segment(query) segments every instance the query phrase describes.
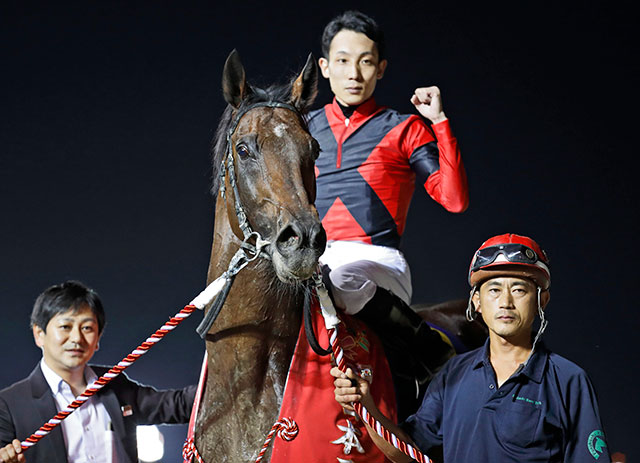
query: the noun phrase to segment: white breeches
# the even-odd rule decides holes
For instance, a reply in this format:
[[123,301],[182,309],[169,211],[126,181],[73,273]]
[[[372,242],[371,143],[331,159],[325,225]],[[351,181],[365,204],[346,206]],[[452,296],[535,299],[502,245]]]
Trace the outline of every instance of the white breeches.
[[412,290],[410,270],[402,252],[394,248],[372,245],[354,241],[330,241],[320,259],[321,264],[326,265],[330,268],[329,278],[333,287],[333,295],[336,305],[350,314],[358,313],[374,295],[378,286],[391,292],[410,305]]

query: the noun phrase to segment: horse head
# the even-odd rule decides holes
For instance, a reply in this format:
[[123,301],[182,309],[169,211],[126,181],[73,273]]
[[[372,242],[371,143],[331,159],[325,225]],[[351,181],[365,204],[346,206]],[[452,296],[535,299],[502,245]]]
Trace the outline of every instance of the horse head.
[[314,162],[319,152],[319,146],[307,129],[304,114],[312,103],[317,93],[317,69],[314,58],[310,55],[302,71],[289,85],[264,89],[251,86],[247,81],[238,53],[234,50],[226,60],[222,80],[223,94],[228,106],[218,131],[214,148],[214,166],[220,166],[220,176],[214,176],[214,187],[221,187],[219,196],[226,196],[226,207],[229,223],[236,237],[245,241],[250,232],[257,232],[261,238],[269,243],[265,248],[270,257],[278,279],[285,283],[294,283],[310,278],[325,247],[326,236],[314,205],[315,197]]

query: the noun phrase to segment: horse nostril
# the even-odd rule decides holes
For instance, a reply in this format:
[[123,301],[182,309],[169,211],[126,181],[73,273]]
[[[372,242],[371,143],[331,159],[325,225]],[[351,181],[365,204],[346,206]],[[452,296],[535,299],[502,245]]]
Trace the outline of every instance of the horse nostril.
[[300,246],[300,235],[296,231],[293,226],[289,225],[282,230],[277,239],[276,245],[281,252],[286,250],[290,251],[295,249]]
[[284,255],[288,255],[293,252],[302,249],[311,249],[315,251],[323,252],[326,245],[326,234],[324,229],[320,223],[315,223],[311,226],[304,224],[299,224],[293,223],[288,225],[280,232],[276,241],[276,248]]
[[321,224],[317,224],[312,227],[310,235],[310,239],[311,247],[316,250],[323,252],[326,246],[327,239],[325,230]]

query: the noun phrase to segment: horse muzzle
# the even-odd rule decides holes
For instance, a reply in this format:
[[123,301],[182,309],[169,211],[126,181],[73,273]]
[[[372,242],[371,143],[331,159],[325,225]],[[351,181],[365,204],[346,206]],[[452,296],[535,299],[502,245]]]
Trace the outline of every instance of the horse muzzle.
[[311,277],[317,266],[318,260],[324,251],[326,244],[326,234],[320,220],[309,220],[307,221],[292,221],[282,227],[279,232],[275,241],[272,245],[272,260],[278,278],[285,283],[307,280]]

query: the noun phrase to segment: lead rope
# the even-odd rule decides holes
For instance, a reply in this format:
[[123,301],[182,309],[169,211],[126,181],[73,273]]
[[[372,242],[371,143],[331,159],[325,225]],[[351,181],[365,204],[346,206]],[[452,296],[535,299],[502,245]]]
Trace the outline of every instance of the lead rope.
[[[313,278],[321,309],[329,335],[330,343],[336,364],[340,371],[346,373],[347,368],[344,353],[339,343],[338,328],[340,320],[321,277],[316,273]],[[421,463],[433,463],[432,460],[418,449],[407,443],[388,430],[377,420],[376,420],[360,402],[356,402],[352,404],[354,409],[362,421],[368,424],[377,434],[394,447],[408,456]]]

